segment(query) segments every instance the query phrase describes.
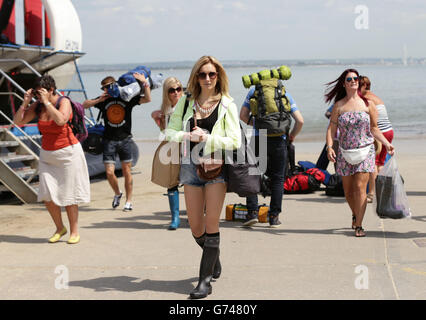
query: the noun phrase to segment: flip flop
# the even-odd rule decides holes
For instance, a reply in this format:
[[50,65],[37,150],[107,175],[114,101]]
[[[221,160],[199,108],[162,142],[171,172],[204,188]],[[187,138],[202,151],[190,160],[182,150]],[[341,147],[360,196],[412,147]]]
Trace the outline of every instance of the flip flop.
[[355,228],[355,237],[365,237],[365,233],[363,228],[359,226]]

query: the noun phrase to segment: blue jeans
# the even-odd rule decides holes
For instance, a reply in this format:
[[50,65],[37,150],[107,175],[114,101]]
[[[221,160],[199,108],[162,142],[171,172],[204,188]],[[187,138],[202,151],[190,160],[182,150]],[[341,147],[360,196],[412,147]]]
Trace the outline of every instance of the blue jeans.
[[203,187],[206,185],[216,183],[225,183],[223,172],[216,179],[208,181],[206,181],[200,178],[197,173],[197,169],[195,164],[194,164],[192,160],[189,164],[181,164],[179,178],[180,184],[185,185],[189,185],[197,187]]
[[[269,214],[271,216],[277,216],[282,210],[282,200],[284,188],[284,176],[287,165],[288,158],[287,153],[287,142],[281,137],[267,137],[267,169],[265,173],[270,179],[271,196]],[[247,209],[253,211],[258,209],[258,195],[246,197]]]

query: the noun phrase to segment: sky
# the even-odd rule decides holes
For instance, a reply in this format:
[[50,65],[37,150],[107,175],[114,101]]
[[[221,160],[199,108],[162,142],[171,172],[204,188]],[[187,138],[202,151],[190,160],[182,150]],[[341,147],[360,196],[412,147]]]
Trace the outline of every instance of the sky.
[[404,44],[410,57],[426,58],[426,0],[217,0],[72,0],[80,19],[83,35],[83,51],[87,54],[80,60],[80,64],[106,64],[146,62],[194,61],[204,54],[212,55],[221,60],[329,59],[360,58],[402,58]]

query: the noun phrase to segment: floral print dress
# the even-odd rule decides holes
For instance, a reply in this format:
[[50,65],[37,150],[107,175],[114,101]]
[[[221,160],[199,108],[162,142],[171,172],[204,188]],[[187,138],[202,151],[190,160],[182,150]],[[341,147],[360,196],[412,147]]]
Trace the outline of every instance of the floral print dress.
[[[375,166],[375,156],[374,139],[370,130],[370,117],[368,113],[364,111],[349,111],[341,114],[338,118],[339,140],[339,148],[337,156],[336,174],[343,176],[349,176],[359,172],[374,172]],[[367,146],[371,145],[370,152],[365,160],[355,165],[348,163],[344,158],[340,149],[340,147],[345,150],[362,148]]]

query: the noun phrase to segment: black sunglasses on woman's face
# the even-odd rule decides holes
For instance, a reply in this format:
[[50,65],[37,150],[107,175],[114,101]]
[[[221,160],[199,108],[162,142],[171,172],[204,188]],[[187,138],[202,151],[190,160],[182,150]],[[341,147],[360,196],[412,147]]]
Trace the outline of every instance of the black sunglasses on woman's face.
[[175,93],[180,93],[182,90],[182,88],[180,87],[176,87],[178,88],[169,88],[168,93],[171,94],[177,92]]
[[217,76],[217,72],[211,72],[207,73],[203,72],[199,72],[201,73],[198,73],[198,78],[202,80],[205,80],[208,75],[210,79],[215,79]]

